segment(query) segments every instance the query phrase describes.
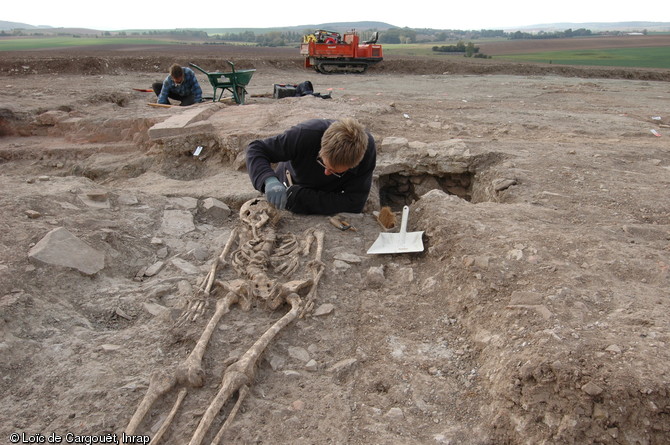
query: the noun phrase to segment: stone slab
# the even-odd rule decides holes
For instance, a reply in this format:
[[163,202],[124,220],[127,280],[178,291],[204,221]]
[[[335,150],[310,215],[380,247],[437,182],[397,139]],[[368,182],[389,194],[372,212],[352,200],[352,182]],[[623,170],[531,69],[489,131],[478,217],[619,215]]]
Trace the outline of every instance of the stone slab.
[[93,275],[104,268],[104,254],[90,246],[75,236],[62,226],[51,231],[34,246],[29,252],[29,258],[42,263],[76,269],[87,275]]

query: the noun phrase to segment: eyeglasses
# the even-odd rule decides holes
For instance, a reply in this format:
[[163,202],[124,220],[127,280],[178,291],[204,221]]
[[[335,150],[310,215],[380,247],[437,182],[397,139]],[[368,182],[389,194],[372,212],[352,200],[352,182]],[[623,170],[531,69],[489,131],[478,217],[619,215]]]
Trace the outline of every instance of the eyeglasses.
[[341,173],[334,172],[333,170],[326,166],[321,157],[320,156],[316,158],[316,162],[322,167],[329,172],[334,176],[338,178],[342,178],[346,171]]

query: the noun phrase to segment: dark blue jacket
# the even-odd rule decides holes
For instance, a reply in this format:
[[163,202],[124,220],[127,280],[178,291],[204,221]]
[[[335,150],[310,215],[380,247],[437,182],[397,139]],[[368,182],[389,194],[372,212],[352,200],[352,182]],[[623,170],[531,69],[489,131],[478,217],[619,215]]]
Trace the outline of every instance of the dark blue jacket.
[[160,95],[157,100],[157,103],[162,104],[168,104],[168,94],[173,93],[182,97],[193,95],[195,104],[202,101],[202,91],[194,72],[189,67],[183,67],[184,78],[181,84],[177,86],[171,76],[170,74],[164,80]]
[[[288,188],[287,209],[295,213],[310,214],[333,214],[342,212],[361,213],[371,190],[373,172],[376,165],[376,150],[374,138],[368,132],[368,146],[363,159],[357,166],[347,171],[339,178],[334,175],[325,175],[323,167],[317,163],[322,135],[335,120],[313,119],[299,124],[277,136],[261,140],[252,141],[247,148],[246,158],[248,173],[256,190],[264,193],[264,181],[271,176],[275,176],[288,185],[285,172],[289,169],[294,185]],[[277,164],[274,171],[271,164]]]

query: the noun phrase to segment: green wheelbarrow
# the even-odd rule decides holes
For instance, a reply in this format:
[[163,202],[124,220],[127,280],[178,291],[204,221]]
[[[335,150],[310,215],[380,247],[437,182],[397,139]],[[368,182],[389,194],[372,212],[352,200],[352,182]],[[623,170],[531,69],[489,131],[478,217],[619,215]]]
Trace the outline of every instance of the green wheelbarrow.
[[[189,65],[205,74],[213,88],[213,101],[216,102],[221,99],[226,89],[232,93],[234,101],[238,104],[244,104],[247,92],[245,87],[250,81],[256,69],[238,70],[236,72],[233,62],[227,61],[231,66],[232,72],[208,72],[193,63],[189,63]],[[221,90],[217,99],[217,90]]]

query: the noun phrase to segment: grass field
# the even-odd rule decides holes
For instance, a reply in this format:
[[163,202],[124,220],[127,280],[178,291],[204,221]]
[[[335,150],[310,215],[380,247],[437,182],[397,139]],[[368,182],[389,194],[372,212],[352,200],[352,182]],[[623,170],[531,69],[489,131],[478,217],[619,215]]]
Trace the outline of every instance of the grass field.
[[[608,66],[652,68],[661,68],[670,69],[670,46],[657,46],[654,47],[616,48],[598,49],[581,49],[554,51],[528,52],[522,52],[514,54],[495,55],[491,56],[496,59],[533,63],[548,63],[570,65]],[[437,45],[433,43],[428,44],[383,44],[384,55],[393,56],[424,56],[447,57],[463,57],[462,54],[439,53],[432,51],[432,47]]]
[[670,47],[641,47],[639,48],[599,49],[587,50],[583,49],[577,50],[551,51],[496,56],[496,58],[510,60],[537,63],[548,63],[570,65],[609,66],[655,68],[661,68],[670,69]]
[[178,42],[172,41],[144,38],[93,38],[63,37],[51,37],[47,38],[20,38],[0,39],[0,51],[18,51],[57,48],[63,48],[81,46],[110,45],[114,44],[141,45],[174,44]]
[[[632,68],[670,68],[670,45],[660,46],[625,47],[631,42],[623,38],[621,47],[598,48],[603,44],[602,39],[591,39],[593,47],[589,48],[588,43],[583,47],[551,51],[543,50],[542,46],[549,42],[543,41],[496,41],[495,49],[493,54],[483,51],[487,55],[491,55],[494,59],[533,63],[552,63],[564,65],[618,66]],[[464,57],[460,54],[438,53],[432,50],[433,46],[439,46],[445,43],[416,43],[414,44],[384,44],[384,54],[388,56],[423,56],[446,57]],[[527,50],[510,54],[496,54],[497,51],[505,52],[504,48],[516,46],[522,43]],[[472,42],[477,46],[487,47],[490,42],[481,40]],[[554,42],[569,45],[574,41],[565,39]],[[585,45],[582,41],[578,45]]]

